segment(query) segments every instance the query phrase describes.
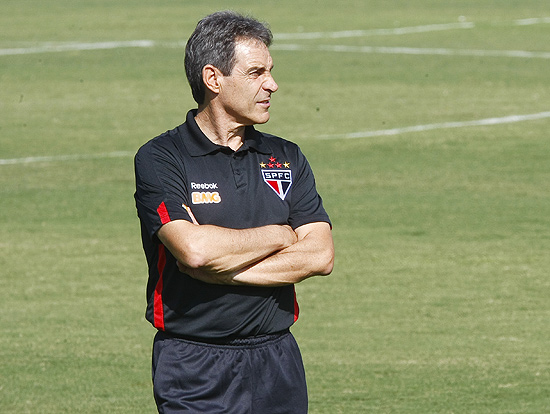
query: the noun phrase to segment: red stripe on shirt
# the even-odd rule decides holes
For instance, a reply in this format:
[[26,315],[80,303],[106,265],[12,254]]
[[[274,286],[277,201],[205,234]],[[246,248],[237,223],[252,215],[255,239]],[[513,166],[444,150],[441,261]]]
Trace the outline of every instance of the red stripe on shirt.
[[157,214],[158,212],[162,224],[165,224],[171,221],[170,217],[165,204],[166,203],[162,202],[157,209]]
[[298,319],[299,315],[299,307],[297,299],[295,285],[294,288],[294,321],[295,323]]
[[164,320],[164,313],[162,292],[163,290],[163,275],[166,263],[166,256],[165,249],[164,245],[160,244],[158,252],[159,256],[157,266],[159,275],[159,279],[156,285],[154,295],[154,304],[153,308],[154,314],[154,326],[158,329],[163,330],[165,329]]

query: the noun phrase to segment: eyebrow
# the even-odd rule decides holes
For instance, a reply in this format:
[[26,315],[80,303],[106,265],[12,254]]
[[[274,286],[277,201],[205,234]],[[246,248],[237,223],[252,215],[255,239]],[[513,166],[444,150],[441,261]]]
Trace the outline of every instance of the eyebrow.
[[246,72],[249,73],[253,73],[259,71],[263,72],[262,73],[266,71],[272,71],[274,67],[274,65],[270,65],[272,66],[268,68],[267,66],[261,65],[256,65],[258,66],[253,66],[249,68]]

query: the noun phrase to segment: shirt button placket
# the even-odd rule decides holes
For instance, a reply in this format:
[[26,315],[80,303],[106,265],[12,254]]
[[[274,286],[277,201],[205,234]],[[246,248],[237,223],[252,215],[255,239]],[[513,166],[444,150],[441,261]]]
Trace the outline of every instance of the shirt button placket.
[[234,180],[237,188],[243,187],[247,185],[246,179],[246,175],[242,169],[242,156],[237,153],[232,155],[231,162],[231,166],[233,173]]

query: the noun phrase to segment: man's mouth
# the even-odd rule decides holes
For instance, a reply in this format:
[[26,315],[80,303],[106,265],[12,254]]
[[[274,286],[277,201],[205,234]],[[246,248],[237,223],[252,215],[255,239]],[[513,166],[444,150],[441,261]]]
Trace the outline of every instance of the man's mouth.
[[267,100],[259,101],[258,104],[260,104],[262,106],[266,107],[270,107],[270,99],[265,99]]

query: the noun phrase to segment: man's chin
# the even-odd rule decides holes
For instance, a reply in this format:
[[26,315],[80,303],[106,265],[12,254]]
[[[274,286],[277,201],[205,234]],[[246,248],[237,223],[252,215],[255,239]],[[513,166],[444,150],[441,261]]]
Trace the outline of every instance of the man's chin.
[[270,118],[270,114],[266,112],[266,113],[260,115],[248,117],[246,118],[241,118],[240,124],[242,125],[249,126],[261,124],[264,124],[268,122]]
[[256,122],[256,124],[264,124],[268,122],[270,118],[270,114],[266,112],[263,116],[257,118],[259,119]]

